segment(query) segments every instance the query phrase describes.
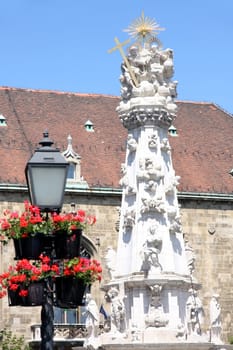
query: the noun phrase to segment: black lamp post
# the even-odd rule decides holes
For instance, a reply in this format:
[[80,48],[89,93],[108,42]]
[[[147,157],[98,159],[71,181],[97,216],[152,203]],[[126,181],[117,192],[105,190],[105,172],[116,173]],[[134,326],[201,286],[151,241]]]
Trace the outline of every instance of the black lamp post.
[[[42,146],[34,151],[35,152],[31,159],[27,163],[25,171],[26,177],[31,203],[46,212],[60,211],[63,203],[64,193],[69,162],[67,162],[58,149],[51,147],[54,143],[49,138],[47,130],[43,135],[43,139],[38,143]],[[53,333],[54,329],[53,322],[54,315],[53,314],[53,288],[51,279],[47,279],[46,282],[45,296],[41,312],[41,350],[53,350]]]

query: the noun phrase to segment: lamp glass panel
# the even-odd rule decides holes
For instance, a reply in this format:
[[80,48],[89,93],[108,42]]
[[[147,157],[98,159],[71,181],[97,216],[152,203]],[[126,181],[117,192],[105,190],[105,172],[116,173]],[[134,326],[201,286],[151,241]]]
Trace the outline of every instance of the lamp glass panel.
[[34,204],[40,207],[55,208],[61,206],[62,198],[63,200],[65,182],[66,180],[66,175],[67,169],[60,167],[39,167],[31,166],[30,171],[32,188],[31,188],[33,203]]

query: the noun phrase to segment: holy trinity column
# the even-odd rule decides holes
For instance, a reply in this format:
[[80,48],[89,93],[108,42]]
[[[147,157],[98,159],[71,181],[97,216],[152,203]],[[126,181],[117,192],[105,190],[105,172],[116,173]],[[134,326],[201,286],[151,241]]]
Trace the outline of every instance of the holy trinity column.
[[[121,100],[117,110],[121,122],[128,131],[127,148],[125,162],[121,167],[122,176],[120,182],[123,189],[118,245],[115,264],[111,264],[111,280],[109,284],[108,297],[112,304],[112,326],[110,334],[116,333],[111,337],[119,342],[120,335],[129,342],[133,340],[147,342],[156,342],[156,337],[161,341],[176,341],[178,336],[187,338],[187,333],[201,337],[200,315],[194,314],[195,320],[190,318],[192,305],[188,302],[191,288],[197,287],[197,283],[191,278],[193,261],[191,256],[188,263],[186,252],[177,197],[177,187],[179,179],[175,172],[172,164],[171,149],[168,137],[168,130],[176,116],[177,107],[175,103],[177,82],[172,80],[174,72],[173,49],[163,49],[161,43],[157,37],[158,32],[162,30],[155,21],[142,14],[134,23],[126,30],[135,41],[123,51],[123,45],[128,44],[130,40],[122,43],[115,37],[116,46],[109,52],[119,49],[123,58],[120,77],[121,89]],[[197,296],[193,296],[193,291],[191,297],[197,304]],[[121,313],[116,311],[122,309]]]

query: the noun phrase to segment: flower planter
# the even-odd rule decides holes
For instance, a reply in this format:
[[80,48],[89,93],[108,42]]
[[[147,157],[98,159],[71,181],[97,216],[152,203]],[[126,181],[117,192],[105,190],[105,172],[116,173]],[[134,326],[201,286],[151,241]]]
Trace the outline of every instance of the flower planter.
[[[43,304],[44,298],[44,291],[45,285],[43,281],[38,281],[40,282],[35,282],[31,283],[28,287],[21,286],[15,291],[8,289],[8,300],[9,306],[39,306]],[[27,290],[28,294],[27,296],[21,296],[20,297],[19,292],[23,290]]]
[[55,303],[57,307],[64,308],[75,308],[79,306],[84,305],[83,299],[85,291],[87,286],[82,279],[78,279],[73,277],[59,277],[55,279],[56,293],[56,299]]
[[27,259],[38,259],[40,255],[44,250],[44,243],[43,239],[44,235],[41,233],[37,233],[33,236],[23,238],[15,239],[14,238],[15,258],[17,260],[26,258]]
[[63,231],[59,232],[59,231],[54,234],[54,244],[55,254],[57,259],[68,259],[76,257],[80,255],[80,248],[82,233],[82,229],[72,230],[72,234],[67,234],[67,232]]
[[9,287],[7,291],[8,293],[8,302],[9,306],[21,306],[23,301],[22,302],[22,298],[19,296],[18,292],[19,294],[19,287],[16,291],[14,290],[10,290]]
[[25,306],[39,306],[43,304],[44,300],[44,295],[45,283],[42,281],[38,282],[35,282],[30,284],[27,289],[28,289],[28,294],[26,297],[22,297],[22,301],[23,301],[22,305]]

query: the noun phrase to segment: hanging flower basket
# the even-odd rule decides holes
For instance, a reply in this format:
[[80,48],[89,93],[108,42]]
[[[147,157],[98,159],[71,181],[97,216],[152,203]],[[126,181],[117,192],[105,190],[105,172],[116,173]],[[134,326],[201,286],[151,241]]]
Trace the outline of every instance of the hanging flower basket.
[[[50,245],[51,241],[54,242],[54,238],[60,240],[56,243],[58,254],[66,254],[61,252],[59,248],[66,238],[61,238],[60,233],[65,232],[73,238],[68,240],[67,243],[65,241],[65,250],[73,250],[77,256],[76,252],[80,244],[79,239],[81,239],[81,231],[88,226],[95,224],[96,220],[95,216],[87,215],[85,211],[79,208],[76,212],[68,213],[52,213],[49,215],[41,213],[39,208],[30,204],[27,201],[24,203],[25,209],[21,214],[17,211],[5,210],[3,218],[0,218],[0,242],[7,244],[12,238],[15,242],[16,258],[20,260],[24,245],[26,245],[27,255],[23,254],[23,258],[28,258],[37,259],[41,252],[43,252],[43,240],[48,248]],[[36,240],[37,234],[41,237],[42,234],[44,239],[40,242],[34,243]],[[77,241],[74,238],[74,232],[76,232]],[[31,253],[33,249],[38,249],[35,253]],[[23,239],[28,238],[27,243]],[[30,248],[30,254],[27,253]],[[69,244],[74,241],[76,241],[75,243]],[[69,256],[73,257],[73,253]]]
[[9,306],[39,306],[43,304],[44,300],[44,293],[45,285],[43,281],[39,281],[41,282],[34,282],[25,287],[23,285],[19,285],[19,287],[15,290],[8,289],[8,300]]
[[19,291],[17,290],[11,290],[9,287],[7,291],[8,295],[8,302],[9,306],[21,306],[22,304],[22,298],[19,294]]
[[79,306],[84,305],[83,299],[87,286],[84,281],[83,279],[79,279],[72,277],[57,277],[55,283],[56,299],[55,303],[57,307],[64,308],[76,308]]
[[80,229],[75,229],[77,230],[72,230],[72,234],[68,234],[67,231],[59,231],[55,232],[54,237],[54,244],[55,254],[57,259],[67,259],[76,257],[80,255],[80,247],[82,234],[82,230]]
[[44,252],[44,234],[39,232],[31,236],[23,238],[13,239],[15,251],[15,259],[18,259],[17,260],[26,258],[27,259],[38,259],[40,255]]

